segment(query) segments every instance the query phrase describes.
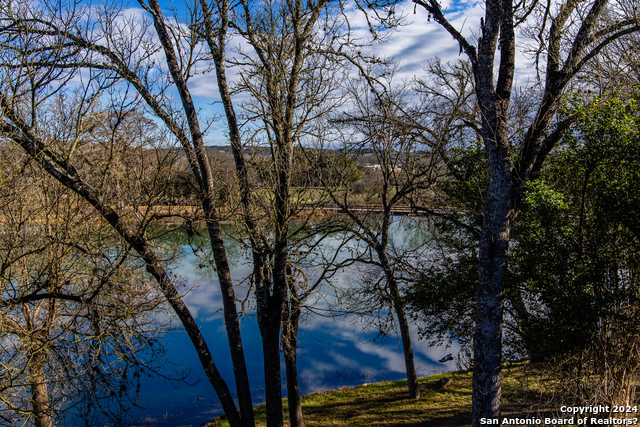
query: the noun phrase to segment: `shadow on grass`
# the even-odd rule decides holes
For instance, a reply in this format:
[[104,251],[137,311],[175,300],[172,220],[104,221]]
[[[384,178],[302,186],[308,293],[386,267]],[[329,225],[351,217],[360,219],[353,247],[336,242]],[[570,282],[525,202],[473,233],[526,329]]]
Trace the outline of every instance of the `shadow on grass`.
[[[378,383],[307,395],[302,399],[303,411],[306,427],[350,426],[359,427],[393,426],[414,427],[466,427],[471,425],[471,372],[455,372],[420,379],[421,399],[410,399],[405,381]],[[550,410],[540,405],[540,392],[529,383],[525,383],[514,374],[520,374],[522,370],[518,368],[503,380],[503,392],[502,413],[507,417],[533,417],[548,416]],[[264,404],[256,408],[256,426],[266,426]],[[437,386],[443,377],[451,380],[443,387]],[[288,426],[288,410],[285,399],[285,426]]]

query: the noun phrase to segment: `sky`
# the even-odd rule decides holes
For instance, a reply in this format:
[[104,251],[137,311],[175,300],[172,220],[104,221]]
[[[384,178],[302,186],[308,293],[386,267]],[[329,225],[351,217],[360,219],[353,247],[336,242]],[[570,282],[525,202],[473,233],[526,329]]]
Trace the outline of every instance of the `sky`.
[[[400,63],[394,79],[397,82],[407,81],[424,76],[428,62],[438,57],[444,62],[454,62],[460,59],[466,59],[465,55],[460,53],[459,44],[438,24],[429,18],[425,10],[409,1],[404,1],[398,5],[397,14],[405,17],[405,24],[400,28],[390,31],[384,43],[377,44],[372,48],[372,52],[383,58],[394,58]],[[481,17],[484,15],[483,2],[475,0],[443,0],[441,4],[447,18],[472,44],[476,44],[476,31],[479,27]],[[189,83],[191,93],[202,112],[210,116],[223,114],[222,106],[218,103],[217,87],[215,73],[211,72],[194,76]],[[347,14],[355,36],[365,40],[371,38],[364,15],[353,6],[347,5]],[[529,61],[519,52],[515,86],[524,85],[535,79],[535,70],[527,66]],[[228,145],[224,134],[225,122],[219,121],[210,128],[207,138],[207,145]],[[162,0],[161,5],[166,8],[180,8],[179,1]],[[246,43],[235,38],[230,44],[231,49],[241,45],[246,51]],[[138,14],[143,11],[135,7],[135,1],[129,13]],[[231,70],[229,77],[232,83],[237,80],[237,75]],[[244,100],[243,96],[237,96],[233,99],[239,104]]]

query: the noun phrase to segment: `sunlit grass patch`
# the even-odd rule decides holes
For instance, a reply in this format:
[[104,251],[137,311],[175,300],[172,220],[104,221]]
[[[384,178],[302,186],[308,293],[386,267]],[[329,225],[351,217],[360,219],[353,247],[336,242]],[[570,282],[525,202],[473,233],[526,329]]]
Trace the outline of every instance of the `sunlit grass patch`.
[[[345,426],[412,426],[439,427],[458,426],[462,427],[471,425],[471,395],[472,373],[467,371],[462,371],[431,376],[419,379],[421,398],[417,400],[409,398],[406,381],[385,382],[363,385],[351,388],[344,387],[338,390],[314,393],[301,398],[306,427]],[[502,410],[504,416],[534,416],[550,409],[539,403],[545,401],[539,384],[527,371],[527,364],[506,366],[503,370],[503,399]],[[266,412],[264,404],[255,409],[257,426],[266,426]],[[285,426],[289,426],[287,402],[285,399]],[[443,388],[441,383],[444,378],[449,380]]]

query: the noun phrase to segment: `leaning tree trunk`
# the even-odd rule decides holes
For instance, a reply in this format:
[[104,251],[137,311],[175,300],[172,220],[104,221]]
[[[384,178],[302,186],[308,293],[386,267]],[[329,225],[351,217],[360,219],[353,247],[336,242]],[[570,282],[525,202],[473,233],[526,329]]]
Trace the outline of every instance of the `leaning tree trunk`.
[[399,324],[400,334],[402,342],[405,365],[408,383],[408,389],[410,397],[414,399],[420,399],[420,392],[413,351],[412,347],[408,320],[402,303],[398,301],[399,293],[395,295],[391,294],[394,299],[394,307]]
[[405,367],[408,383],[408,389],[410,397],[416,399],[420,399],[420,392],[411,341],[409,325],[402,301],[397,282],[387,258],[386,253],[379,251],[378,255],[384,269],[388,288],[392,301],[393,307],[398,320],[401,340],[402,342]]
[[400,292],[394,276],[389,281],[389,291],[393,300],[393,309],[395,310],[400,332],[400,338],[402,341],[402,352],[404,355],[404,366],[407,373],[407,385],[409,389],[409,395],[413,399],[420,399],[420,386],[418,383],[418,375],[416,371],[416,367],[415,360],[413,356],[413,348],[411,345],[411,334],[409,330],[409,322],[406,314],[404,310],[404,306],[400,300]]
[[225,324],[230,349],[239,405],[243,424],[249,427],[253,426],[253,410],[248,377],[241,336],[234,288],[214,202],[214,183],[204,143],[203,135],[199,125],[198,114],[185,79],[181,71],[177,55],[163,17],[161,8],[157,0],[150,0],[149,3],[153,12],[153,22],[164,51],[170,73],[180,97],[190,133],[197,164],[192,165],[196,179],[200,176],[201,201],[209,234],[220,285]]

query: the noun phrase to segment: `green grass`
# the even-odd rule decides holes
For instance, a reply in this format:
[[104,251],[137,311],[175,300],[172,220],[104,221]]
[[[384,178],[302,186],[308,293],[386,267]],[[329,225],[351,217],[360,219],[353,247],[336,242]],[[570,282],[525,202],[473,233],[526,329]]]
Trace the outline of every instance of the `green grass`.
[[[405,381],[378,383],[307,395],[302,399],[303,413],[307,427],[346,426],[440,426],[471,426],[471,372],[456,372],[420,378],[421,398],[417,400],[409,398]],[[504,368],[502,410],[503,416],[512,417],[528,417],[554,409],[540,404],[546,400],[540,384],[527,374],[527,365],[519,364]],[[266,417],[264,404],[255,409],[257,426],[266,426]],[[451,382],[444,388],[437,388],[437,382],[443,378],[450,378]],[[208,427],[229,425],[224,421],[215,420]],[[287,403],[285,399],[285,425],[289,425],[288,420]]]

